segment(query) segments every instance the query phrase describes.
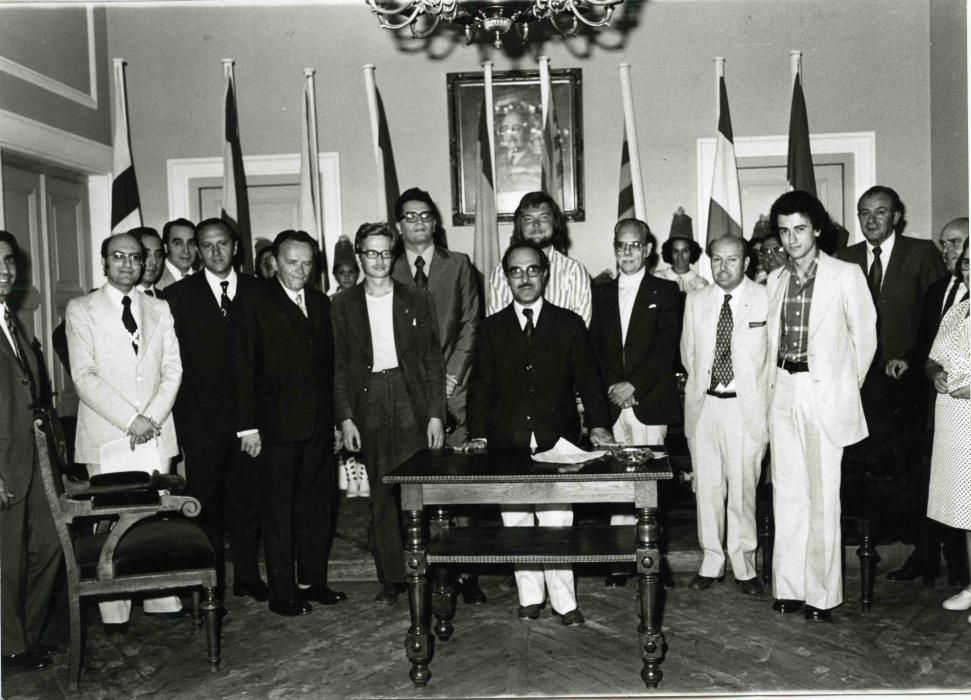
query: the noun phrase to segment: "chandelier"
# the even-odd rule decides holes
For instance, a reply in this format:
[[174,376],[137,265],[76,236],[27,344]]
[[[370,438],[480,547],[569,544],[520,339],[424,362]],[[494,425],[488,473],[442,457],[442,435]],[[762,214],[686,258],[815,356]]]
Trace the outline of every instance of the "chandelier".
[[397,30],[408,26],[415,38],[426,38],[434,32],[442,20],[448,23],[464,26],[467,43],[471,43],[479,30],[494,37],[493,43],[497,49],[502,49],[502,38],[515,24],[523,41],[527,40],[530,23],[546,20],[563,36],[574,36],[581,25],[597,28],[609,25],[615,7],[625,0],[365,0],[384,29]]

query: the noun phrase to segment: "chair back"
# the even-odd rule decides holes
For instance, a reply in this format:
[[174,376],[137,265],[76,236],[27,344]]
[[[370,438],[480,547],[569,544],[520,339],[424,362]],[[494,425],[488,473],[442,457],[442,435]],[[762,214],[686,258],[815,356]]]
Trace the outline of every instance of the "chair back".
[[51,430],[51,425],[58,423],[55,415],[52,420],[39,417],[34,420],[35,445],[39,468],[44,488],[64,557],[69,585],[73,586],[81,579],[71,530],[67,525],[73,521],[73,515],[65,511],[63,500],[65,492],[60,459],[52,456],[61,454],[57,441],[56,430]]

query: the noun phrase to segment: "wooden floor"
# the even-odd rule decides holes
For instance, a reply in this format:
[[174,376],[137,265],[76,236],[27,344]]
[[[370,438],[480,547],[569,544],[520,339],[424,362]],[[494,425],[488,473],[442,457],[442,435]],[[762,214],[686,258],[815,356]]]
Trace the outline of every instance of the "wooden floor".
[[[884,692],[923,690],[957,692],[971,690],[971,630],[966,613],[946,612],[939,603],[953,592],[940,582],[935,589],[886,581],[882,575],[890,565],[880,567],[874,610],[865,616],[858,609],[858,573],[851,568],[846,583],[846,604],[836,611],[834,624],[808,623],[800,616],[782,616],[771,612],[771,597],[744,598],[728,580],[702,593],[686,588],[694,569],[673,567],[676,587],[668,591],[663,621],[668,647],[660,689],[648,692],[639,677],[641,666],[637,644],[634,588],[603,589],[601,572],[582,571],[578,578],[579,602],[588,622],[583,627],[565,628],[547,611],[534,623],[516,620],[516,593],[501,589],[502,572],[481,578],[490,603],[472,607],[459,603],[453,639],[436,647],[430,684],[421,691],[411,687],[403,645],[409,615],[404,598],[394,607],[375,607],[371,600],[378,587],[373,581],[345,580],[338,585],[350,598],[336,607],[317,606],[312,614],[298,619],[282,619],[249,599],[229,598],[224,622],[221,671],[210,675],[205,659],[205,636],[193,633],[188,623],[150,620],[136,607],[127,635],[105,637],[93,609],[89,614],[86,669],[77,696],[66,693],[67,657],[61,654],[49,670],[3,677],[4,698],[391,698],[661,696],[678,694]],[[336,548],[334,578],[358,579],[354,572],[368,571],[361,559],[363,532],[342,516],[342,537]],[[350,503],[347,512],[363,513],[363,501]],[[671,553],[673,562],[691,561],[686,554]]]

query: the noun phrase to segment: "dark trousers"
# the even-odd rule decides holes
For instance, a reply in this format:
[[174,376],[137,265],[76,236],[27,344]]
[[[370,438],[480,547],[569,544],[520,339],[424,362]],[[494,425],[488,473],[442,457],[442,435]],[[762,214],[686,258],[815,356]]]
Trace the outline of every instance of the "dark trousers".
[[[319,427],[307,441],[265,444],[258,460],[259,478],[263,510],[263,532],[270,596],[274,600],[289,600],[296,597],[296,582],[307,585],[325,584],[327,580],[327,566],[336,525],[337,495],[336,474],[332,452],[333,434],[331,426]],[[294,565],[295,561],[297,569],[295,578]]]
[[5,510],[0,510],[0,565],[2,572],[0,579],[0,643],[4,655],[20,654],[39,641],[49,608],[52,591],[63,560],[59,542],[37,462],[35,457],[32,480],[26,496]]
[[371,520],[369,531],[369,542],[375,561],[379,581],[383,584],[404,584],[403,541],[398,489],[394,486],[384,485],[382,477],[393,470],[419,449],[428,445],[424,426],[418,426],[411,406],[402,374],[396,369],[371,374],[367,393],[366,416],[360,429],[365,457],[365,463],[371,490],[370,502]]
[[206,534],[215,552],[218,583],[221,590],[225,585],[224,537],[227,525],[235,582],[251,582],[259,578],[258,553],[260,533],[260,517],[259,484],[255,460],[240,452],[240,439],[230,432],[196,434],[181,430],[180,435],[185,456],[187,493],[200,501],[203,509],[196,520]]

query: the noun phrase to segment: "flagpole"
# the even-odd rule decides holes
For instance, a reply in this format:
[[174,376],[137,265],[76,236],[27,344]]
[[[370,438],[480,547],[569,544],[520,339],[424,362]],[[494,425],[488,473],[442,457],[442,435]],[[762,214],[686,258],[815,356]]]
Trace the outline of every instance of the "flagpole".
[[548,113],[549,106],[549,102],[551,98],[551,90],[550,71],[549,64],[550,60],[548,56],[539,56],[539,70],[541,93],[541,121],[545,125]]
[[720,116],[720,84],[721,80],[724,76],[725,64],[725,57],[715,57],[714,61],[715,65],[715,82],[714,86],[715,96],[715,116],[716,124]]
[[794,81],[796,77],[801,75],[802,61],[802,51],[798,50],[790,50],[790,64],[792,81]]
[[493,72],[493,62],[486,61],[481,64],[483,68],[484,76],[484,83],[486,118],[488,133],[491,169],[494,178],[496,172],[494,134],[495,136],[494,113]]
[[630,77],[630,64],[625,62],[619,64],[619,70],[622,94],[626,137],[627,135],[629,161],[634,200],[635,217],[646,222],[646,211],[641,174],[637,136]]
[[130,133],[127,110],[127,90],[125,72],[126,61],[122,58],[112,58],[115,94],[113,105],[114,115],[112,150],[112,186],[110,208],[111,227],[112,233],[123,232],[142,224],[140,203],[131,150]]
[[306,101],[308,113],[308,149],[311,190],[313,201],[313,220],[322,250],[326,251],[322,224],[321,199],[321,192],[318,162],[318,142],[315,83],[315,69],[306,67],[303,71],[307,93]]
[[[375,163],[379,184],[377,191],[380,199],[376,211],[381,212],[387,212],[389,208],[389,203],[380,200],[386,200],[386,185],[384,175],[384,165],[379,143],[379,121],[375,74],[376,67],[372,64],[367,64],[363,67],[371,125],[373,150]],[[381,218],[387,215],[382,213]]]

